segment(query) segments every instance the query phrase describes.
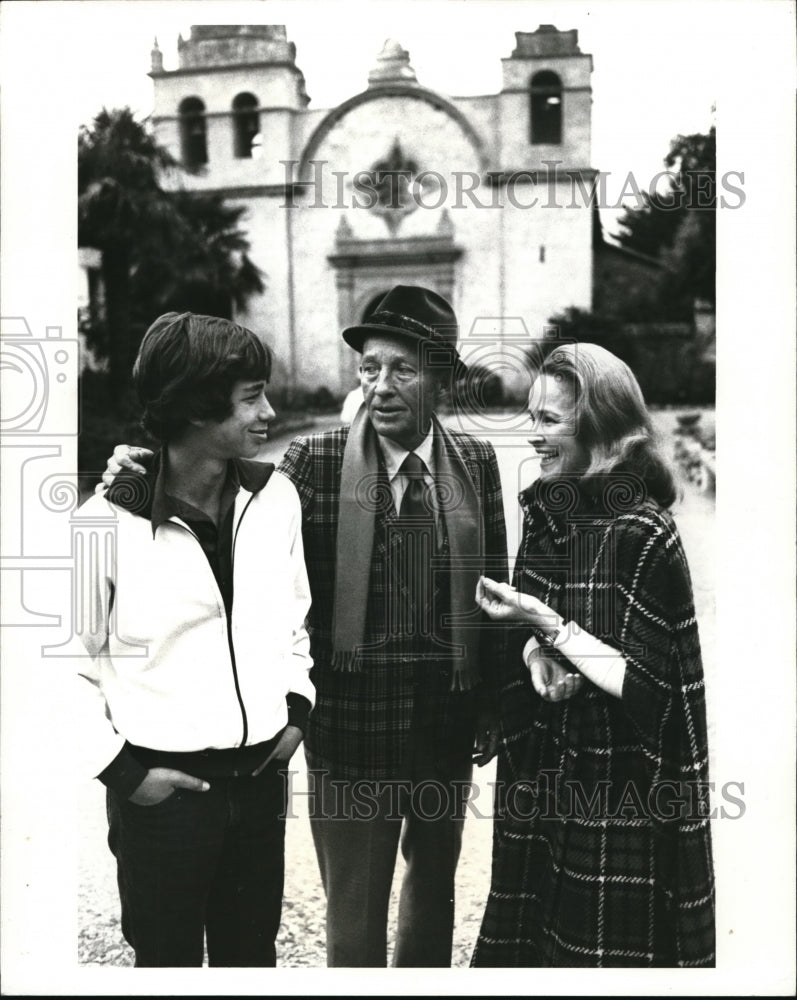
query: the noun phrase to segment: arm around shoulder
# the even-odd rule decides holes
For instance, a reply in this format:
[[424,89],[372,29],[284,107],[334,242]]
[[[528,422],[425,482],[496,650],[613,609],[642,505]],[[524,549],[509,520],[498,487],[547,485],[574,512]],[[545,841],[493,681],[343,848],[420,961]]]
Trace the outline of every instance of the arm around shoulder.
[[306,437],[298,436],[291,441],[276,471],[291,482],[296,491],[301,506],[302,512],[306,514],[312,502],[314,488],[312,464],[312,458],[308,441]]

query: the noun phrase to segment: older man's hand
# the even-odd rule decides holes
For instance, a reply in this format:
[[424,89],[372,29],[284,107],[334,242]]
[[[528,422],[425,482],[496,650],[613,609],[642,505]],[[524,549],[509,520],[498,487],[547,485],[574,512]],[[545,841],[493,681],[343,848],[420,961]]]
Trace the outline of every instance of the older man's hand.
[[301,729],[292,725],[287,725],[284,730],[277,744],[266,759],[252,774],[255,776],[261,773],[270,762],[275,761],[281,766],[287,765],[303,740],[303,733]]
[[154,453],[147,448],[120,444],[115,447],[113,454],[107,461],[106,471],[103,473],[101,482],[95,488],[95,493],[102,493],[111,485],[118,474],[124,471],[129,471],[140,474],[146,474],[147,469],[141,462],[150,460]]

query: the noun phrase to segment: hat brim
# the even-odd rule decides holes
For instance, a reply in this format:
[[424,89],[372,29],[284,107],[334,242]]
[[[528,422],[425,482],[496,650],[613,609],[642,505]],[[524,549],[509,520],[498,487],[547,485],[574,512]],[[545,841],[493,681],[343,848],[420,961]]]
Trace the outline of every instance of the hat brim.
[[373,325],[363,324],[342,330],[342,336],[345,342],[357,352],[362,353],[364,339],[374,335],[384,335],[395,336],[411,341],[427,343],[451,355],[455,379],[464,378],[468,372],[468,368],[460,357],[458,352],[454,346],[406,330],[402,328],[385,325]]

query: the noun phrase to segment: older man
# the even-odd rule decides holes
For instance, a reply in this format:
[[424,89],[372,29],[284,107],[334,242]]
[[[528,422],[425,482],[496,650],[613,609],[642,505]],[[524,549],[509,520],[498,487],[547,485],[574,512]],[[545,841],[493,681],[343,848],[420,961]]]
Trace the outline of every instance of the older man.
[[294,439],[279,468],[295,484],[303,508],[305,554],[313,599],[308,620],[318,701],[308,729],[306,751],[316,790],[312,828],[327,899],[327,953],[330,966],[385,966],[388,902],[399,842],[407,865],[401,892],[395,966],[450,966],[454,909],[454,877],[461,844],[465,789],[473,762],[486,763],[495,753],[496,738],[489,728],[494,635],[487,629],[473,599],[479,574],[490,567],[502,578],[506,575],[506,539],[498,468],[492,447],[468,435],[446,430],[434,413],[452,378],[467,371],[456,350],[457,322],[450,303],[429,289],[400,285],[388,293],[362,325],[343,330],[343,339],[360,354],[364,404],[350,427]]
[[468,371],[457,353],[458,325],[451,305],[435,292],[414,285],[392,288],[362,324],[342,331],[345,341],[362,356],[360,369],[364,403],[350,426],[294,439],[278,469],[295,485],[302,505],[304,550],[312,596],[308,621],[317,704],[307,724],[306,749],[312,790],[311,825],[327,900],[327,956],[329,966],[386,966],[388,903],[399,843],[406,862],[393,963],[397,966],[450,966],[454,913],[454,878],[461,845],[465,800],[473,763],[486,764],[496,751],[492,676],[499,640],[474,602],[479,574],[506,579],[506,537],[498,466],[490,444],[444,428],[434,413],[451,382]]

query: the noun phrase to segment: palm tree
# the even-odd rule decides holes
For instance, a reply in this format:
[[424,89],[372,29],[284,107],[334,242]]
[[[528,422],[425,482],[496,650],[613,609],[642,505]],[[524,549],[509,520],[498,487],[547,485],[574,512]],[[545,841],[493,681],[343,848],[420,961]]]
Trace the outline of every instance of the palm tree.
[[246,207],[227,205],[220,195],[180,190],[170,193],[169,198],[181,221],[180,237],[168,248],[163,244],[140,261],[133,274],[134,300],[146,310],[144,321],[151,321],[154,315],[171,310],[180,312],[186,310],[232,318],[233,307],[242,308],[251,295],[263,292],[264,287],[261,273],[248,256],[249,242],[239,226]]
[[244,210],[225,205],[221,197],[165,190],[160,186],[163,175],[179,167],[167,150],[161,147],[127,107],[109,111],[103,108],[89,128],[81,128],[78,144],[78,243],[101,249],[106,308],[104,329],[94,330],[90,345],[109,360],[109,401],[116,408],[121,407],[131,368],[143,331],[159,313],[174,308],[225,314],[232,302],[241,307],[250,295],[264,291],[260,272],[247,255],[250,244],[238,225]]
[[158,173],[176,165],[168,152],[159,146],[128,108],[109,111],[104,108],[94,119],[91,128],[81,127],[78,140],[78,238],[81,245],[93,246],[102,251],[102,272],[105,289],[106,315],[106,341],[94,345],[109,357],[110,399],[118,403],[129,374],[132,357],[130,310],[130,275],[134,260],[144,243],[149,243],[157,234],[167,238],[175,220],[172,206],[160,186]]

